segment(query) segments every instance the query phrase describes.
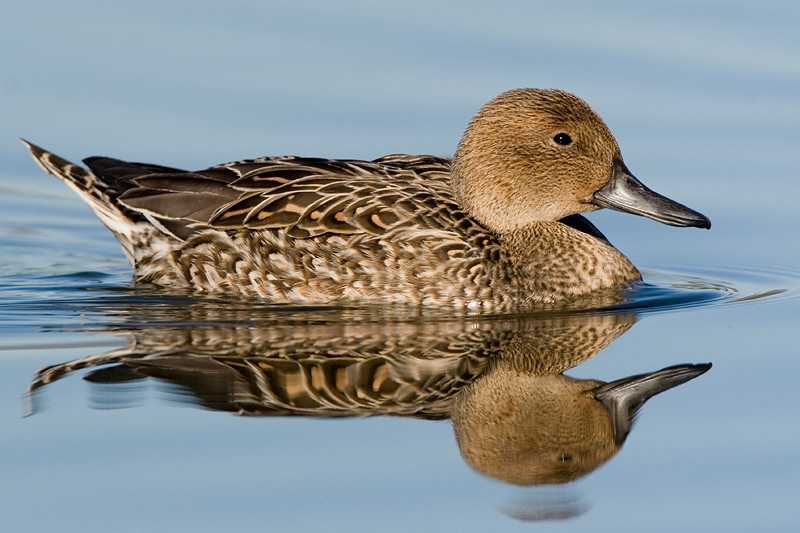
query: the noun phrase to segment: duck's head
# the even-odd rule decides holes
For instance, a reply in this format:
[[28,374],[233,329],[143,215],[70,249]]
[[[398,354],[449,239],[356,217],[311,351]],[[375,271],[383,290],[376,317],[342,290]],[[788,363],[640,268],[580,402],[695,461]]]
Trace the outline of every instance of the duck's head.
[[603,120],[580,98],[560,90],[516,89],[500,95],[481,108],[470,123],[459,145],[453,160],[452,185],[455,197],[468,212],[487,227],[501,233],[521,229],[535,222],[553,222],[569,215],[597,210],[604,207],[648,217],[663,223],[678,226],[710,227],[710,221],[704,216],[645,187],[629,172],[623,161],[618,144]]

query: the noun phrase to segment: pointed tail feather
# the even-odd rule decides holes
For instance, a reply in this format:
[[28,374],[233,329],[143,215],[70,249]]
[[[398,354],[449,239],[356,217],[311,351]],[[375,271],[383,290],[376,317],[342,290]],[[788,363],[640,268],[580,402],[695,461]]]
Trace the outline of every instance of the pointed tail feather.
[[86,202],[98,217],[114,234],[122,246],[132,265],[134,256],[133,242],[141,231],[141,216],[123,207],[116,201],[121,192],[115,185],[104,182],[89,170],[74,164],[29,142],[22,139],[23,143],[28,147],[35,160],[44,171],[55,176],[63,181],[79,194],[82,199]]
[[27,146],[38,165],[46,172],[57,177],[78,191],[80,195],[88,194],[97,200],[112,202],[111,197],[115,196],[115,191],[106,184],[100,181],[88,170],[72,163],[25,140],[20,140]]

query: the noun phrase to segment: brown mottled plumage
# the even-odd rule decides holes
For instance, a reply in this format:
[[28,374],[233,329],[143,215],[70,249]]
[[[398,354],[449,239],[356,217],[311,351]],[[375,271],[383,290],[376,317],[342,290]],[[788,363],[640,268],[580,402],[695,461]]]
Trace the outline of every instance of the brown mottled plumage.
[[203,291],[231,291],[280,303],[393,302],[492,310],[513,309],[573,300],[598,291],[616,290],[628,282],[640,280],[639,271],[588,222],[577,214],[606,207],[639,214],[673,225],[709,227],[708,219],[645,188],[625,169],[616,141],[602,120],[586,103],[571,94],[554,90],[518,89],[502,94],[484,106],[469,124],[453,160],[429,156],[391,155],[369,162],[287,157],[265,158],[230,163],[195,172],[97,157],[85,159],[88,171],[26,142],[42,168],[73,186],[117,237],[134,267],[136,280]]

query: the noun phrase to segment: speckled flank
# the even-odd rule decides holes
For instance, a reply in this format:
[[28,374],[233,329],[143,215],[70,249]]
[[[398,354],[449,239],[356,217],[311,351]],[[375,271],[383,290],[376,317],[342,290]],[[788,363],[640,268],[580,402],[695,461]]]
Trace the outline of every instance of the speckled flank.
[[[73,187],[116,235],[134,266],[137,280],[210,292],[227,291],[280,303],[393,302],[488,310],[522,308],[580,298],[597,291],[614,290],[641,277],[636,268],[578,213],[599,209],[593,194],[614,184],[618,172],[630,179],[615,140],[601,119],[582,100],[565,92],[522,89],[504,93],[480,110],[465,133],[453,160],[431,156],[391,155],[370,162],[292,157],[263,158],[234,162],[195,172],[99,157],[87,158],[88,171],[26,142],[41,166]],[[704,217],[691,224],[706,224]],[[603,197],[613,206],[613,196]]]
[[325,235],[307,239],[292,239],[280,231],[240,231],[231,235],[217,230],[206,230],[171,249],[139,257],[135,273],[139,279],[165,285],[189,287],[205,291],[228,291],[284,303],[295,303],[373,300],[402,303],[442,305],[492,310],[511,308],[521,303],[552,303],[604,288],[605,280],[611,279],[615,285],[638,277],[634,268],[616,249],[564,225],[555,231],[531,232],[529,242],[535,246],[527,250],[527,268],[519,268],[509,248],[483,232],[484,247],[468,247],[456,240],[457,234],[444,232],[437,236],[392,235],[391,241],[361,234],[355,236]]
[[472,249],[461,250],[460,257],[447,257],[454,247],[441,244],[444,239],[453,239],[453,235],[443,232],[440,240],[431,235],[419,236],[395,233],[391,241],[361,234],[353,236],[326,235],[305,239],[291,239],[283,231],[237,232],[231,235],[211,230],[197,235],[171,254],[167,264],[161,257],[145,258],[137,269],[137,275],[142,279],[158,283],[184,285],[208,291],[227,290],[253,296],[260,296],[276,302],[345,301],[376,300],[421,304],[480,305],[484,301],[491,303],[497,300],[481,261],[481,255]]

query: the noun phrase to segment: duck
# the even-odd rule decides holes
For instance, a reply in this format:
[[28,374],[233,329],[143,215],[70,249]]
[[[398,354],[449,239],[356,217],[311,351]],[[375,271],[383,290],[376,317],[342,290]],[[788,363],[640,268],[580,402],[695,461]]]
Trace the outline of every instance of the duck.
[[596,112],[580,98],[562,90],[523,88],[504,92],[483,106],[470,122],[452,158],[427,155],[392,154],[370,161],[287,156],[243,160],[194,171],[94,156],[83,160],[86,169],[24,140],[38,165],[73,188],[118,239],[134,270],[135,282],[202,293],[232,293],[280,304],[405,304],[491,311],[507,311],[557,305],[610,291],[619,291],[643,279],[638,269],[582,214],[604,208],[644,216],[672,226],[711,228],[709,218],[645,187],[625,166],[616,139]]

